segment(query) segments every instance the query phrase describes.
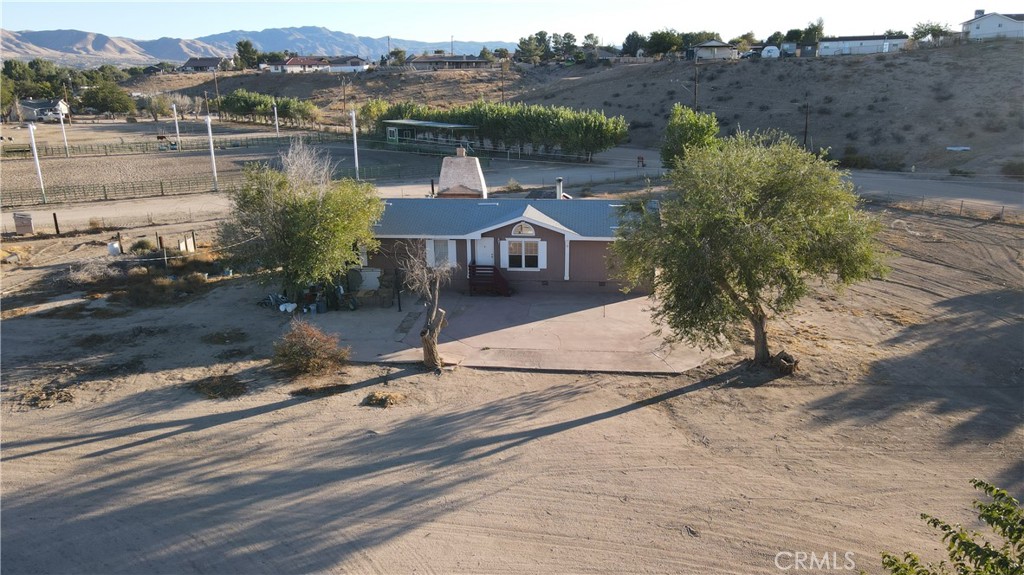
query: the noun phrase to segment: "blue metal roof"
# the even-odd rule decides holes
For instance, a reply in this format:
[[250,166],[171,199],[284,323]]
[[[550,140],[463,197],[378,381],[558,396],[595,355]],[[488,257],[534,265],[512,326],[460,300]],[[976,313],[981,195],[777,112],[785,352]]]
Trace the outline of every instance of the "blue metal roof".
[[385,210],[374,231],[378,237],[400,238],[417,237],[452,238],[474,238],[485,232],[514,222],[525,221],[563,233],[574,239],[613,239],[619,222],[618,209],[625,203],[621,200],[575,199],[571,200],[504,198],[468,199],[414,198],[392,198],[385,200]]

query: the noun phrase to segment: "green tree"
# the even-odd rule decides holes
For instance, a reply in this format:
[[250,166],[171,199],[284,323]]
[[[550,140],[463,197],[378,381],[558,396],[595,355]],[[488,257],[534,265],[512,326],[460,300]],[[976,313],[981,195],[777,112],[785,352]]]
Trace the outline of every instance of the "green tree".
[[171,100],[167,95],[162,94],[145,98],[143,103],[145,108],[152,117],[154,121],[158,121],[160,116],[168,116],[172,115]]
[[803,33],[803,29],[790,29],[784,36],[782,41],[785,42],[800,43],[802,39]]
[[136,109],[135,102],[128,93],[112,81],[101,81],[83,93],[81,99],[84,106],[94,108],[100,112],[121,113],[133,113]]
[[883,33],[887,37],[899,37],[906,36],[905,32],[898,30],[888,29]]
[[496,59],[494,53],[485,46],[483,46],[480,52],[478,57],[488,62],[489,63],[493,63]]
[[596,49],[600,43],[600,39],[593,33],[589,33],[584,36],[583,44],[583,48],[590,50]]
[[732,39],[728,42],[735,46],[737,50],[742,52],[749,50],[751,46],[757,43],[757,39],[752,30],[740,36]]
[[494,50],[494,56],[501,60],[507,60],[510,56],[509,50],[506,48],[498,48]]
[[666,54],[678,51],[681,47],[681,35],[673,29],[664,29],[651,33],[647,41],[647,53],[651,55]]
[[910,38],[917,40],[928,38],[932,40],[937,40],[944,36],[948,36],[952,34],[952,30],[947,25],[929,21],[918,23],[914,28]]
[[623,55],[631,56],[635,57],[641,50],[646,52],[647,48],[647,37],[634,30],[627,36],[622,45],[622,51]]
[[544,54],[544,48],[538,42],[535,36],[531,36],[521,38],[517,46],[516,54],[516,58],[521,61],[536,65],[542,61]]
[[698,112],[679,103],[674,103],[666,128],[662,147],[660,153],[663,165],[672,166],[679,160],[685,157],[687,148],[698,147],[707,147],[715,145],[719,130],[716,114]]
[[702,31],[698,32],[688,32],[680,34],[681,48],[690,48],[705,41],[716,40],[722,41],[718,33],[707,31]]
[[671,187],[657,211],[640,202],[630,203],[612,248],[621,262],[619,275],[630,287],[646,283],[653,287],[656,319],[668,328],[667,341],[684,340],[703,345],[717,345],[728,327],[745,320],[754,328],[754,361],[767,364],[772,358],[769,351],[767,324],[770,315],[788,312],[809,291],[808,282],[815,278],[836,287],[867,279],[885,271],[874,236],[880,225],[858,209],[852,184],[824,157],[807,152],[790,136],[777,133],[755,134],[740,132],[714,146],[688,149],[671,173]]
[[573,58],[578,50],[576,42],[576,37],[570,33],[566,33],[562,35],[555,34],[552,38],[553,52],[556,59],[563,60],[567,60]]
[[240,68],[255,68],[258,64],[259,56],[259,52],[254,46],[251,40],[245,39],[237,41],[236,45],[236,51],[238,59],[241,64]]
[[884,552],[882,564],[893,575],[1007,575],[1024,573],[1024,513],[1019,502],[1004,491],[976,478],[970,481],[975,488],[984,491],[991,499],[990,503],[976,500],[973,507],[979,512],[979,519],[989,526],[1003,542],[998,546],[992,542],[981,540],[981,534],[967,531],[961,525],[951,525],[926,514],[920,515],[929,525],[941,532],[951,562],[948,569],[944,562],[937,565],[923,565],[918,556],[909,552],[900,557]]
[[3,62],[3,69],[2,74],[6,79],[18,82],[27,82],[35,80],[35,72],[26,62],[8,59]]
[[774,46],[779,47],[785,37],[781,31],[776,31],[769,36],[764,42],[764,46]]
[[218,229],[218,242],[230,261],[238,268],[265,272],[265,278],[279,279],[290,295],[300,293],[309,285],[322,283],[332,285],[348,270],[360,266],[360,247],[375,251],[378,245],[373,233],[373,225],[383,213],[383,204],[372,185],[351,180],[332,181],[329,158],[297,140],[282,157],[283,171],[277,171],[266,165],[252,165],[246,169],[246,184],[231,193],[232,211]]
[[396,48],[389,52],[389,60],[396,65],[401,66],[405,64],[407,56],[406,50]]
[[818,43],[824,36],[824,23],[822,18],[818,18],[817,22],[809,23],[808,25],[803,31],[800,40],[803,44],[808,45]]

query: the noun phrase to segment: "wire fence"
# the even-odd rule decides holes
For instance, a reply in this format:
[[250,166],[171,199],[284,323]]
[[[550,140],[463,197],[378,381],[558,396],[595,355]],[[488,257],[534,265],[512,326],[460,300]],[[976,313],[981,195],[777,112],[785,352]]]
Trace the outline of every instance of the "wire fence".
[[[214,191],[213,179],[209,176],[189,178],[153,181],[134,181],[104,184],[57,185],[46,187],[44,192],[39,189],[4,189],[0,203],[2,207],[30,206],[34,205],[87,202],[105,200],[115,200],[203,193]],[[244,183],[244,173],[224,175],[218,178],[218,190],[224,191],[236,188]]]
[[984,202],[956,199],[942,199],[919,196],[905,195],[889,192],[871,192],[859,194],[868,203],[889,206],[910,211],[941,215],[952,215],[976,219],[995,220],[1019,224],[1024,224],[1024,209],[1018,206],[996,204]]
[[[166,136],[151,142],[92,144],[58,145],[43,145],[36,147],[40,157],[49,157],[148,154],[181,151],[200,151],[208,149],[210,140],[205,137],[196,137],[182,138],[179,143],[173,136]],[[221,149],[271,147],[287,147],[293,139],[299,138],[307,143],[320,144],[351,141],[350,137],[335,133],[318,131],[299,135],[277,136],[219,137],[213,139],[214,148]],[[12,145],[8,144],[1,147],[0,152],[5,159],[30,159],[32,155],[31,146],[23,144]]]
[[[45,193],[38,188],[18,189],[4,188],[0,200],[0,207],[6,208],[56,204],[131,199],[231,191],[239,188],[245,184],[245,173],[229,173],[218,176],[218,185],[215,191],[212,176],[146,181],[134,181],[100,184],[55,185],[45,187]],[[436,177],[440,169],[440,160],[437,165],[415,166],[397,164],[368,166],[359,168],[359,179],[366,181]],[[356,169],[352,167],[336,168],[334,178],[356,179]]]

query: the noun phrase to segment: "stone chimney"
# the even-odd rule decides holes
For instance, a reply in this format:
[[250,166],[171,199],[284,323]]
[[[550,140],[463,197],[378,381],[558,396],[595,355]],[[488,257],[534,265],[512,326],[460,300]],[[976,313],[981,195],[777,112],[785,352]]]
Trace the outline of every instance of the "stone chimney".
[[455,152],[456,156],[448,156],[443,159],[439,182],[439,191],[436,197],[447,198],[488,198],[488,192],[478,157],[466,156],[467,150],[460,146]]

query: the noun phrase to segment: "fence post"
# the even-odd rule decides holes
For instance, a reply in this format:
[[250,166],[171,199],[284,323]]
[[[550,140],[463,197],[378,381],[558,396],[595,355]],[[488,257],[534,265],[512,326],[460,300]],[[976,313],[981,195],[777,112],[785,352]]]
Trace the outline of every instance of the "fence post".
[[60,230],[58,220],[56,212],[52,213],[54,224],[57,237],[58,236],[60,236]]
[[160,195],[163,196],[165,195],[164,188],[164,183],[161,179],[160,184]]
[[1005,206],[1002,206],[1001,209],[1000,216],[1000,220],[1003,220],[1005,215]]
[[962,199],[961,202],[960,207],[958,215],[962,216],[964,202]]
[[104,201],[108,199],[107,186],[104,184],[102,188],[103,190]]

